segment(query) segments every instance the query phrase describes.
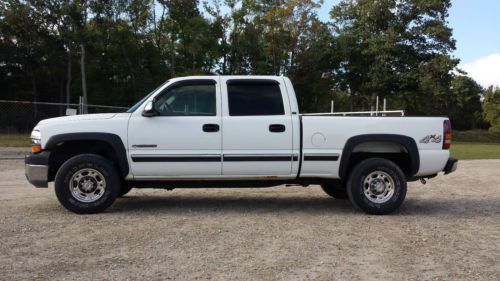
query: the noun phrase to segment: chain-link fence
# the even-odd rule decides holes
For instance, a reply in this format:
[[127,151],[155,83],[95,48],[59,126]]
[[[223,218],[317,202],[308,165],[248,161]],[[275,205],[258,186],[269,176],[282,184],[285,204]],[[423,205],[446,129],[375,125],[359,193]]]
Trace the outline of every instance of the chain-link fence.
[[87,110],[80,104],[53,103],[45,102],[12,101],[8,100],[0,100],[0,133],[29,133],[38,122],[44,119],[68,115],[80,114],[86,110],[89,113],[112,113],[123,112],[128,109],[124,107],[97,105],[87,105]]
[[[62,116],[80,114],[84,112],[91,113],[111,113],[123,112],[128,109],[124,107],[98,105],[94,105],[90,104],[84,107],[82,103],[76,104],[41,102],[18,101],[4,100],[0,100],[0,133],[29,133],[38,122],[44,119]],[[364,111],[364,108],[360,107],[360,111],[348,112],[314,113],[307,113],[304,115],[313,115],[350,116],[404,116],[404,112],[399,110],[389,111]]]

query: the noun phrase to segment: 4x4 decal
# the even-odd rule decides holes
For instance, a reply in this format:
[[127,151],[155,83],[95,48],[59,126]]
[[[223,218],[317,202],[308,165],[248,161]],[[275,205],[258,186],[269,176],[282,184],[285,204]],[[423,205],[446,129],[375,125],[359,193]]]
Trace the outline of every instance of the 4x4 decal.
[[440,143],[442,138],[442,136],[441,135],[431,134],[426,136],[419,141],[420,143],[424,143],[426,144],[430,142],[436,143]]

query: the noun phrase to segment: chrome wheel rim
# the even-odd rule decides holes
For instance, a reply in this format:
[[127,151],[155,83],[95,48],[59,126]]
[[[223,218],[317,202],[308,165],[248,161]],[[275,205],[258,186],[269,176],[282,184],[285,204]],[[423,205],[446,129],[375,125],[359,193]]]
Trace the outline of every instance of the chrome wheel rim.
[[98,171],[94,169],[90,168],[86,168],[77,171],[73,175],[70,180],[69,184],[69,188],[72,195],[75,199],[81,202],[85,203],[89,203],[94,202],[101,198],[105,192],[106,186],[106,182],[104,176]]
[[390,175],[385,172],[381,171],[375,171],[366,176],[363,183],[363,188],[364,194],[369,201],[379,204],[384,203],[391,199],[394,194],[395,188],[394,180]]

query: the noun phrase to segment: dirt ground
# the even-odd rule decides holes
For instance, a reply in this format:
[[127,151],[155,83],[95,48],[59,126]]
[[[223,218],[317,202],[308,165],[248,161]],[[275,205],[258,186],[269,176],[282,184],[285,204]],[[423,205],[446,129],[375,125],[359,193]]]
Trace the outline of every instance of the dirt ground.
[[[65,210],[57,201],[52,186],[47,189],[37,189],[29,185],[24,177],[23,161],[19,160],[0,160],[0,280],[291,280],[500,280],[500,160],[461,161],[457,172],[430,180],[427,185],[410,183],[406,201],[397,213],[387,216],[370,216],[357,211],[346,201],[329,198],[317,187],[281,187],[265,189],[224,189],[134,190],[124,198],[118,199],[107,212],[95,215],[76,215]],[[22,153],[13,150],[4,150],[0,157],[13,157]]]

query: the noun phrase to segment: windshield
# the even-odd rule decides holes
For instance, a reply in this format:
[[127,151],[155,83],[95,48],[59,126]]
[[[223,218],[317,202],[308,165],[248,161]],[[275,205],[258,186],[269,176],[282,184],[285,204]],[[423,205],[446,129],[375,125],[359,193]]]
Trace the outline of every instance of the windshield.
[[139,107],[152,95],[158,90],[162,87],[167,83],[170,81],[168,79],[167,81],[163,83],[158,87],[152,91],[138,102],[126,111],[128,113],[132,113]]

